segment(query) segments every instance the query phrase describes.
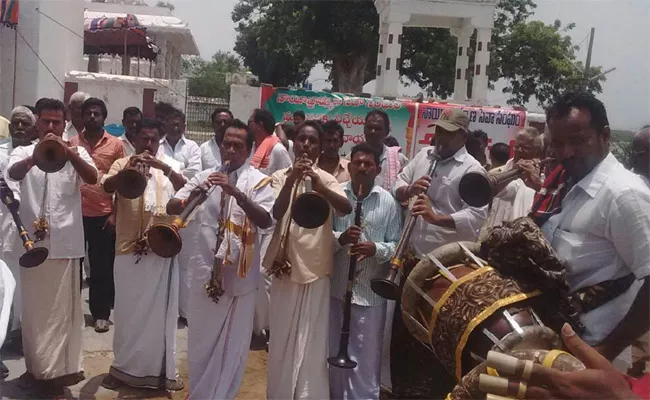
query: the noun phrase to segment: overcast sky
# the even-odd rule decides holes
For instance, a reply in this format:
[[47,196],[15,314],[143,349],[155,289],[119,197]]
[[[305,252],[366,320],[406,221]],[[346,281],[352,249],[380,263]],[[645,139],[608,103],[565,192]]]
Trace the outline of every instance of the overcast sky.
[[[650,124],[650,0],[537,0],[538,7],[533,18],[550,23],[559,18],[563,23],[575,22],[577,26],[571,33],[575,44],[582,43],[579,59],[586,59],[587,36],[591,27],[596,27],[596,32],[592,65],[600,65],[607,69],[615,66],[617,70],[609,74],[600,98],[606,103],[612,128],[634,130],[645,124]],[[231,12],[238,0],[171,0],[176,7],[175,15],[189,22],[202,56],[207,59],[217,50],[232,51],[236,36],[234,24],[231,20]],[[323,80],[328,76],[320,67],[311,73],[315,90],[329,85]],[[490,103],[504,103],[507,97],[498,90],[490,93]],[[410,94],[418,93],[419,88],[410,88],[404,91]]]

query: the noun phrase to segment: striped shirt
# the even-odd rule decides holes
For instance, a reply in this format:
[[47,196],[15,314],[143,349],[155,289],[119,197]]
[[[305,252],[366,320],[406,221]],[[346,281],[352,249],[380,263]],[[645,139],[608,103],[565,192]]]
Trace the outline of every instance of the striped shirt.
[[[361,225],[362,231],[361,242],[369,241],[376,244],[376,255],[357,263],[353,288],[353,304],[364,306],[374,306],[383,305],[386,301],[371,290],[370,283],[372,279],[385,276],[389,267],[388,261],[393,254],[402,232],[402,213],[399,205],[395,198],[387,191],[380,187],[375,185],[368,196],[362,201],[362,210]],[[341,248],[338,239],[343,232],[354,224],[354,212],[342,217],[335,215],[333,219],[334,234],[337,239],[335,243],[334,269],[331,279],[331,296],[340,299],[344,299],[346,290],[350,257],[349,256],[349,244]],[[356,201],[356,197],[352,190],[351,181],[340,185],[353,206]]]

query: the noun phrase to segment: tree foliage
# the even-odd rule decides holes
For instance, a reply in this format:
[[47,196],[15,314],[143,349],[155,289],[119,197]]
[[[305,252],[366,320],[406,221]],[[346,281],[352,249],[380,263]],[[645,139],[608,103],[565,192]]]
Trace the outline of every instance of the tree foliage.
[[173,12],[175,9],[175,7],[171,2],[167,1],[159,1],[156,3],[156,7],[168,8],[169,10]]
[[183,78],[188,79],[188,91],[190,95],[195,96],[225,98],[229,98],[229,84],[226,83],[226,73],[244,72],[238,57],[229,52],[223,52],[219,51],[213,55],[211,59],[206,61],[198,57],[183,58],[181,67]]
[[[360,93],[364,84],[374,79],[379,36],[379,19],[372,0],[327,1],[323,0],[240,0],[233,12],[232,19],[238,24],[235,51],[241,55],[245,64],[264,82],[285,86],[303,82],[315,64],[321,61],[330,71],[330,80],[335,91]],[[491,43],[492,53],[488,72],[491,84],[500,79],[506,79],[507,85],[504,90],[510,104],[524,104],[535,97],[542,106],[562,91],[585,84],[590,91],[601,92],[601,68],[593,68],[585,75],[592,79],[583,80],[582,65],[575,62],[576,49],[566,32],[573,28],[573,23],[563,27],[559,21],[552,25],[530,20],[536,6],[533,0],[501,0],[498,4]],[[402,40],[402,51],[400,72],[404,84],[417,84],[430,95],[446,98],[453,93],[457,40],[447,29],[405,28]],[[475,34],[470,45],[469,86],[471,91]]]

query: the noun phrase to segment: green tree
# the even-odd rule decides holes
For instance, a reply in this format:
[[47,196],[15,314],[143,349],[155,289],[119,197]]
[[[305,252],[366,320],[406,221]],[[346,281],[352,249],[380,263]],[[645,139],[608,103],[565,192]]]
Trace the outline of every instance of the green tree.
[[[330,79],[335,91],[360,93],[364,84],[374,79],[378,44],[378,17],[372,0],[322,1],[240,0],[233,13],[233,19],[238,25],[237,51],[242,57],[245,64],[264,82],[284,86],[302,82],[316,62],[322,62],[330,71]],[[573,28],[573,23],[564,27],[559,23],[549,25],[529,20],[536,6],[532,0],[501,0],[497,8],[491,44],[492,53],[489,71],[491,83],[503,78],[509,83],[504,90],[511,104],[525,104],[535,96],[542,105],[564,90],[586,84],[589,90],[600,92],[603,78],[600,68],[592,68],[586,75],[588,80],[582,79],[581,64],[575,62],[576,49],[565,32]],[[445,29],[405,28],[402,40],[401,74],[403,83],[419,85],[430,95],[448,97],[453,91],[457,40]],[[474,36],[470,47],[469,90],[472,84]]]
[[298,83],[304,80],[317,62],[323,62],[330,71],[330,79],[336,91],[360,93],[364,83],[374,78],[378,43],[378,16],[372,1],[290,1],[240,0],[233,12],[232,19],[237,25],[238,36],[235,49],[243,58],[245,63],[261,80],[283,86]]
[[183,78],[188,79],[188,91],[190,95],[195,96],[223,98],[229,98],[229,92],[230,88],[226,81],[226,73],[244,72],[238,57],[230,52],[223,52],[219,51],[213,55],[211,59],[206,61],[198,57],[183,58],[181,67]]

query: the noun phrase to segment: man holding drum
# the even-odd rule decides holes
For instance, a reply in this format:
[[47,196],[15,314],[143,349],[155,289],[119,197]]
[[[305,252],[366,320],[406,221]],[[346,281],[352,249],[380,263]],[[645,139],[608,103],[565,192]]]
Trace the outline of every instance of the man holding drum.
[[648,331],[650,312],[648,301],[650,268],[650,189],[641,177],[625,169],[610,152],[610,129],[604,104],[590,94],[584,93],[566,93],[547,112],[550,146],[560,165],[544,182],[542,193],[559,193],[553,198],[537,194],[532,215],[540,226],[560,259],[566,263],[568,283],[572,292],[578,292],[583,304],[584,339],[611,360],[640,335]]

